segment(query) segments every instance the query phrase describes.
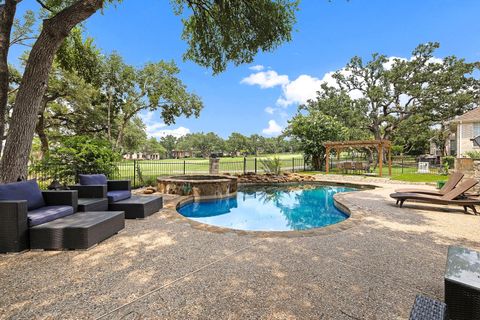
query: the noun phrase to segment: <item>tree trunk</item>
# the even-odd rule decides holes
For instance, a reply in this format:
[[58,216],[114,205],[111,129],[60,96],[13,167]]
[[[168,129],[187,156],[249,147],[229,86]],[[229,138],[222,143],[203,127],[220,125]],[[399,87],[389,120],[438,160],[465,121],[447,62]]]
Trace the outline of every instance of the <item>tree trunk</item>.
[[128,114],[125,115],[122,122],[121,126],[120,126],[116,141],[114,146],[116,150],[117,149],[120,148],[123,153],[123,147],[122,147],[124,135],[124,132],[126,128],[128,123],[135,114],[141,110],[137,110],[136,112]]
[[30,53],[19,89],[17,94],[3,156],[0,163],[0,182],[11,182],[27,176],[27,167],[38,114],[47,85],[49,74],[54,57],[63,40],[67,37],[72,28],[89,17],[102,7],[104,0],[79,0],[53,17],[44,21],[42,30]]
[[325,154],[316,154],[312,155],[312,166],[314,171],[321,171],[323,164],[325,160]]
[[[128,119],[124,119],[120,127],[114,147],[115,149],[124,149],[121,147],[123,143],[124,132],[127,124],[129,120]],[[122,151],[124,150],[120,150]]]
[[5,132],[7,113],[7,107],[9,84],[8,55],[10,44],[10,38],[12,26],[16,10],[17,1],[13,0],[6,0],[5,4],[0,5],[0,155],[2,154],[4,135],[5,137]]
[[42,106],[41,110],[38,115],[38,119],[35,130],[40,140],[41,144],[41,158],[44,159],[47,155],[48,157],[49,149],[49,143],[48,138],[45,132],[45,119],[44,115],[47,103],[46,99],[42,102]]

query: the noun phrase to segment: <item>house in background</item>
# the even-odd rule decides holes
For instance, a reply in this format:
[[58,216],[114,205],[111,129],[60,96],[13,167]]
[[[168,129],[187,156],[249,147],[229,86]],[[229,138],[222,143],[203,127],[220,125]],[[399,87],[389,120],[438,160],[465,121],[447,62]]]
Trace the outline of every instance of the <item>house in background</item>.
[[478,107],[462,115],[455,118],[452,123],[456,128],[455,137],[456,135],[456,151],[457,157],[465,157],[465,154],[470,151],[480,151],[480,107]]
[[451,132],[448,138],[446,139],[445,144],[445,152],[443,151],[441,147],[437,145],[434,138],[430,138],[429,156],[430,155],[437,157],[441,157],[445,155],[449,155],[448,156],[457,154],[457,150],[456,145],[457,145],[456,136],[456,132]]
[[158,160],[163,158],[161,154],[157,153],[150,153],[152,154],[139,152],[135,152],[133,153],[127,153],[123,155],[123,159],[128,160]]
[[177,159],[185,158],[189,158],[194,157],[195,152],[192,150],[173,150],[172,153],[172,158]]

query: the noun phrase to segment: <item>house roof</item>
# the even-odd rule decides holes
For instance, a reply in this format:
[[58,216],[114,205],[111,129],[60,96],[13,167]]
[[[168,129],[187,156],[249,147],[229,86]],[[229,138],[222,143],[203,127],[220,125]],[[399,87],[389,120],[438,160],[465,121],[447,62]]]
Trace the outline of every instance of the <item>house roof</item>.
[[478,107],[462,115],[455,118],[453,122],[461,122],[459,121],[466,122],[480,122],[480,107]]

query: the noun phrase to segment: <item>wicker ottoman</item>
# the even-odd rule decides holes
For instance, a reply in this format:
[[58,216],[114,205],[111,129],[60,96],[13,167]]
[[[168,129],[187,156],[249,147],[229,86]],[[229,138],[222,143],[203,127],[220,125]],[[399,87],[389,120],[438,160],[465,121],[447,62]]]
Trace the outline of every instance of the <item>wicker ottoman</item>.
[[131,198],[112,203],[109,204],[109,210],[116,211],[125,211],[125,219],[130,219],[145,218],[154,213],[159,211],[163,206],[163,198],[158,196],[132,196]]
[[86,212],[78,213],[46,223],[30,228],[30,245],[31,249],[86,249],[108,238],[117,233],[124,228],[125,224],[124,219],[124,212]]
[[108,211],[108,199],[106,198],[79,198],[78,201],[78,212],[99,211]]

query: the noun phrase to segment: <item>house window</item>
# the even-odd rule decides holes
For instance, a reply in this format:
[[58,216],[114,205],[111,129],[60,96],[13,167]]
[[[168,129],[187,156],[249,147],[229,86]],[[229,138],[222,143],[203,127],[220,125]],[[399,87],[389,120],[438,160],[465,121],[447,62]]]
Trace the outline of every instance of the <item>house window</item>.
[[478,123],[473,123],[473,138],[475,138],[479,136],[480,136],[480,122],[476,122]]

